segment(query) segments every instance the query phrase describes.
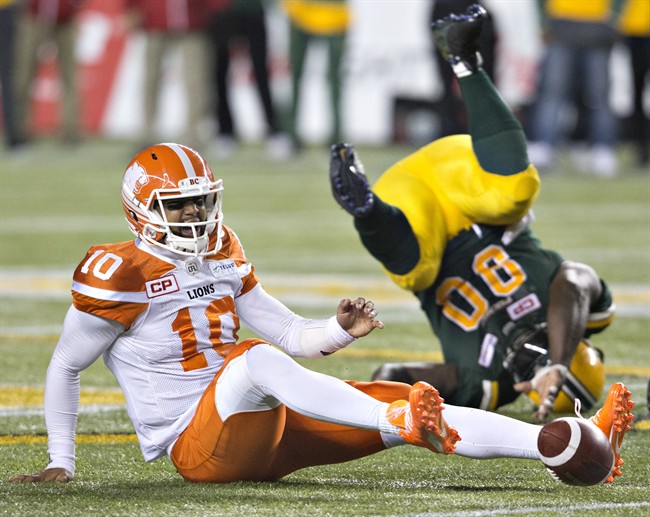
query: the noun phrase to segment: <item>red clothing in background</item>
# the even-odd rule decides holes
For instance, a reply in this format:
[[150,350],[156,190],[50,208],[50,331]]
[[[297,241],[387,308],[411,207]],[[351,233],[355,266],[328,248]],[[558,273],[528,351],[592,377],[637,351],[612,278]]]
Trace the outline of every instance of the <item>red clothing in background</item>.
[[62,24],[71,22],[79,11],[83,0],[27,0],[25,4],[25,11],[29,13],[35,18],[42,22],[50,24]]
[[141,17],[140,23],[142,28],[147,31],[180,32],[188,32],[203,29],[206,22],[206,4],[208,0],[126,0],[127,7],[136,9]]

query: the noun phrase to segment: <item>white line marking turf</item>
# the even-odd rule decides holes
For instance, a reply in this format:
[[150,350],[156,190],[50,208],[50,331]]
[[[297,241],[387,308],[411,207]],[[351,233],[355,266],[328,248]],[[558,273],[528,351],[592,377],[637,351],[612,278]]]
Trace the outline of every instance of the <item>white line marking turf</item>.
[[545,514],[551,511],[555,512],[584,511],[595,511],[609,509],[639,508],[650,507],[650,502],[631,502],[627,503],[597,503],[577,505],[561,506],[535,507],[531,507],[515,509],[505,509],[507,508],[489,510],[453,512],[413,514],[407,517],[476,517],[500,515],[511,515],[522,514],[526,515],[537,514]]

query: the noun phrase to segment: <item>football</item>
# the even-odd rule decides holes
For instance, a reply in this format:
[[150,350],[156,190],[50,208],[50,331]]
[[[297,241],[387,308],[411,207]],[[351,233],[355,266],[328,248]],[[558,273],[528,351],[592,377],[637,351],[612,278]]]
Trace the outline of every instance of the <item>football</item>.
[[609,476],[614,466],[614,453],[612,447],[604,433],[588,419],[568,417],[555,420],[544,426],[538,437],[538,448],[542,461],[553,477],[566,484],[577,486],[586,486],[595,485],[605,482]]

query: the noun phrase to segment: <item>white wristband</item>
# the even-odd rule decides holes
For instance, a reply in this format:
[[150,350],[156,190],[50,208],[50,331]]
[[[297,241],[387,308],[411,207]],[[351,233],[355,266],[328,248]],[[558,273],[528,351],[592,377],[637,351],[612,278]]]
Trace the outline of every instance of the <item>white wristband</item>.
[[340,326],[335,315],[327,320],[313,320],[305,325],[300,336],[300,346],[305,357],[315,358],[329,355],[347,346],[356,339],[352,336]]

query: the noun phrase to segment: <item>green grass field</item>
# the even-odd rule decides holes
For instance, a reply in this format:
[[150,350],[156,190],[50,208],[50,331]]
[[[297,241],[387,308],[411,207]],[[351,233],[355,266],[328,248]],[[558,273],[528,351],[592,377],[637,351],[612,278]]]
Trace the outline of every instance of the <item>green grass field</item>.
[[[122,215],[119,195],[121,175],[134,150],[130,143],[91,141],[72,151],[47,139],[23,156],[0,154],[0,514],[5,515],[340,515],[644,515],[650,514],[650,432],[640,426],[626,435],[623,475],[612,485],[578,489],[556,483],[538,462],[507,460],[479,461],[433,455],[424,450],[402,447],[352,463],[302,470],[276,483],[237,483],[218,487],[183,483],[168,460],[144,463],[117,384],[101,361],[83,373],[75,481],[66,485],[14,485],[5,481],[14,474],[40,470],[48,462],[42,404],[45,373],[70,297],[69,290],[72,271],[91,244],[131,239]],[[343,378],[365,379],[386,359],[439,358],[439,347],[413,297],[391,284],[359,242],[350,219],[331,198],[327,171],[329,159],[325,148],[313,148],[289,162],[269,162],[262,147],[250,146],[225,163],[210,160],[216,175],[225,179],[224,221],[238,233],[265,287],[298,313],[313,317],[331,316],[340,297],[362,295],[375,300],[386,328],[328,359],[303,361],[308,367]],[[611,284],[619,310],[613,326],[593,341],[606,352],[608,383],[623,381],[632,389],[637,405],[635,414],[647,415],[646,394],[650,364],[650,174],[630,167],[625,149],[620,150],[625,171],[615,180],[606,181],[579,174],[565,161],[560,172],[544,177],[533,228],[544,244],[569,258],[590,263]],[[412,149],[360,147],[359,151],[371,179]],[[502,412],[527,421],[532,405],[524,397]]]

